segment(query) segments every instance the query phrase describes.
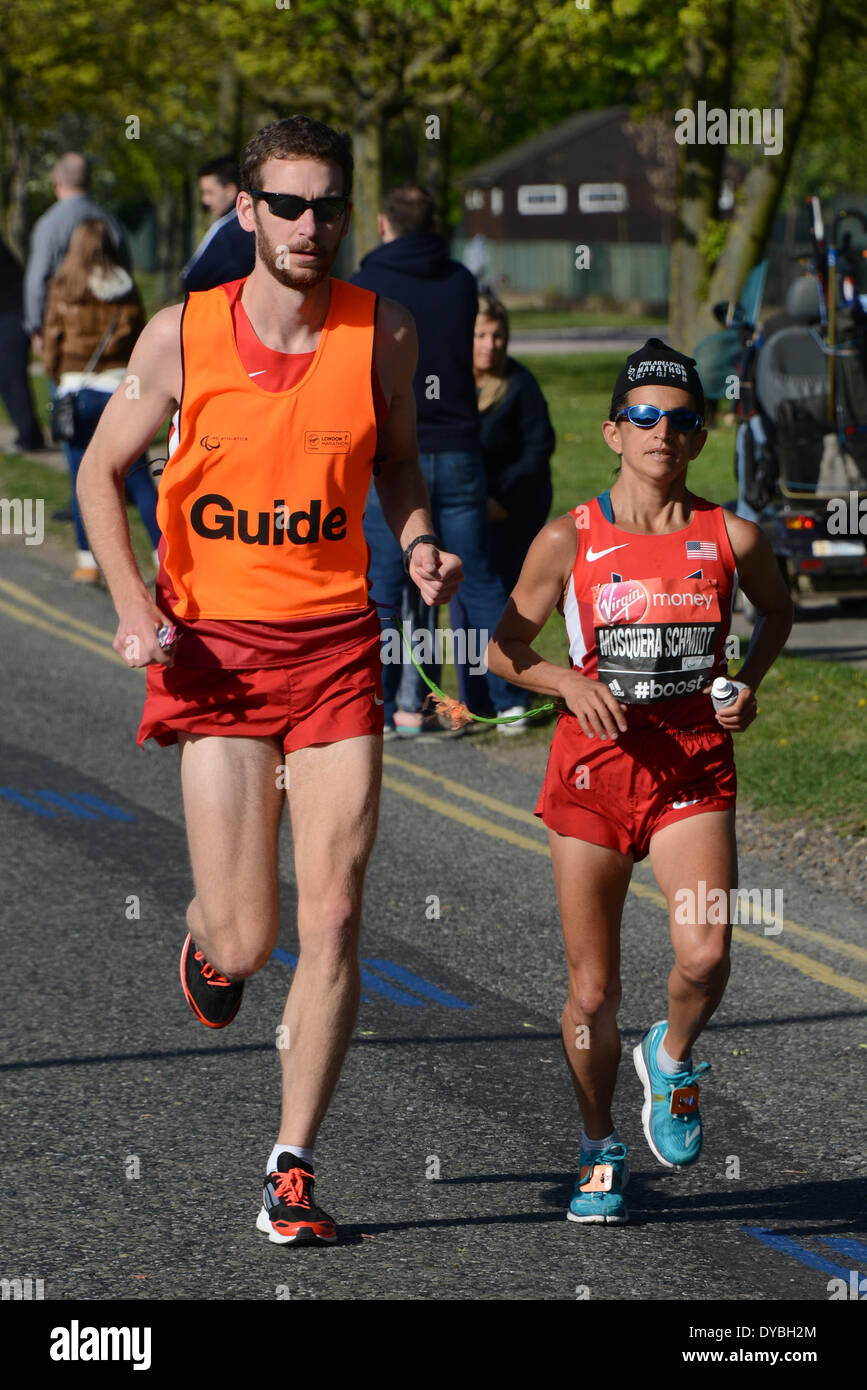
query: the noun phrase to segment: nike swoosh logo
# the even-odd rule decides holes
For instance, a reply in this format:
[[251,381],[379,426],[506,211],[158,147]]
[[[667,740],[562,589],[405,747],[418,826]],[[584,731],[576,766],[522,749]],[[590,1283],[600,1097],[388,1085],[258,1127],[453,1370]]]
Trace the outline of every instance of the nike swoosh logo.
[[384,704],[384,700],[374,695],[374,703],[380,706]]
[[263,374],[269,369],[261,369],[261,370],[254,372],[248,374],[249,377],[253,377],[257,375]]
[[700,799],[693,799],[695,800],[681,801],[675,801],[671,803],[673,809],[681,809],[698,803]]
[[589,547],[586,553],[586,559],[591,562],[600,559],[618,549],[626,547],[630,543],[622,543],[617,545],[610,547],[600,551],[594,551],[592,547]]
[[684,1144],[688,1149],[694,1141],[697,1139],[700,1133],[700,1126],[694,1126],[692,1130],[684,1133]]

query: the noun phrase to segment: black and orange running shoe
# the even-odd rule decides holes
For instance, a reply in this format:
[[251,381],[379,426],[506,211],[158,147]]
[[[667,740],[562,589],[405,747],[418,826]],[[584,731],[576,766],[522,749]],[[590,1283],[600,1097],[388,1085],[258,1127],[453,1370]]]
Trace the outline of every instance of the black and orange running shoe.
[[263,1191],[263,1205],[257,1219],[257,1230],[268,1235],[271,1242],[304,1245],[334,1244],[337,1240],[337,1231],[333,1219],[313,1203],[314,1172],[310,1165],[287,1151],[278,1157],[276,1170],[268,1174]]
[[211,1028],[223,1028],[231,1022],[239,1009],[245,982],[234,982],[218,972],[209,964],[200,950],[196,950],[189,933],[183,946],[180,963],[180,977],[185,996],[190,1008],[200,1022]]

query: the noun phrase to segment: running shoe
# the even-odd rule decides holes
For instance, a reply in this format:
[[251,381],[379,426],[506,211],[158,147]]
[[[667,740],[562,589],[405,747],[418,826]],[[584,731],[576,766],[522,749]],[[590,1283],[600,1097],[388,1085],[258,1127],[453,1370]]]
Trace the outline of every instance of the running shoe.
[[527,706],[517,705],[497,712],[499,718],[509,718],[511,722],[507,723],[497,723],[496,728],[498,733],[507,736],[512,736],[522,733],[528,728],[531,721],[524,717],[527,713]]
[[649,1146],[656,1157],[665,1167],[682,1168],[695,1162],[701,1153],[702,1141],[698,1078],[710,1070],[710,1064],[706,1062],[668,1077],[661,1071],[656,1060],[657,1048],[667,1029],[667,1020],[662,1020],[652,1026],[633,1050],[634,1065],[644,1087],[645,1097],[642,1112],[642,1123]]
[[263,1204],[257,1219],[257,1230],[268,1235],[272,1243],[305,1245],[333,1244],[338,1240],[334,1220],[313,1202],[314,1172],[310,1165],[287,1151],[278,1157],[276,1170],[268,1174],[263,1191]]
[[200,950],[195,949],[189,932],[182,950],[180,965],[180,974],[183,990],[189,1006],[200,1022],[211,1028],[223,1028],[232,1021],[239,1009],[245,982],[232,982],[209,964]]
[[627,1148],[623,1143],[612,1143],[600,1152],[589,1153],[582,1147],[579,1158],[579,1171],[567,1215],[568,1220],[589,1224],[623,1224],[629,1221],[628,1211],[622,1194],[630,1179],[626,1162]]

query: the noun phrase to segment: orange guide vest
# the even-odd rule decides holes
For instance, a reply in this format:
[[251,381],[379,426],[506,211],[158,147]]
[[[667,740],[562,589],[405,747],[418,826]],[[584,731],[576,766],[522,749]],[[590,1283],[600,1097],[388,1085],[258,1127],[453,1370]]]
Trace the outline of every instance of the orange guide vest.
[[165,568],[177,595],[176,614],[183,619],[209,618],[271,621],[366,607],[369,554],[362,525],[377,439],[372,374],[376,294],[332,277],[330,303],[316,352],[304,377],[290,390],[269,393],[248,376],[237,351],[229,303],[222,287],[188,295],[181,322],[183,381],[178,445],[163,470],[156,517],[166,539]]

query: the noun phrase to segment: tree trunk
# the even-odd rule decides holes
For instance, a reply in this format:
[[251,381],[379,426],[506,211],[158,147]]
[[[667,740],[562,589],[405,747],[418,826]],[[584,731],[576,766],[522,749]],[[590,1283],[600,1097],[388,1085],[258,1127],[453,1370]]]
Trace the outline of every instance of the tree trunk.
[[354,256],[356,263],[379,244],[377,217],[381,209],[382,187],[382,117],[379,102],[363,106],[357,113],[353,125],[354,183],[352,223],[354,234]]
[[4,166],[3,180],[4,184],[5,222],[9,245],[22,262],[26,260],[30,233],[29,196],[28,190],[31,173],[30,147],[24,130],[8,117],[4,124],[3,138]]
[[710,281],[708,304],[723,300],[736,300],[750,271],[760,260],[773,222],[813,94],[819,67],[821,45],[826,25],[827,0],[791,0],[788,32],[789,46],[782,56],[775,87],[774,105],[784,112],[783,148],[779,155],[765,157],[750,170],[744,183],[742,203],[733,221]]
[[182,287],[179,274],[183,261],[182,237],[183,233],[183,188],[179,181],[171,180],[155,195],[157,233],[156,238],[156,261],[159,274],[159,301],[161,306],[178,302],[182,297]]
[[242,114],[243,106],[243,81],[234,64],[225,58],[220,74],[217,115],[216,120],[216,143],[219,147],[214,155],[224,153],[239,157],[244,142]]
[[[701,242],[709,222],[716,216],[725,157],[725,146],[694,143],[682,145],[675,235],[671,248],[671,270],[669,300],[669,332],[672,346],[690,353],[698,338],[696,316],[706,297],[707,267]],[[733,55],[734,0],[727,1],[708,13],[706,25],[701,36],[691,35],[685,41],[685,91],[683,107],[695,111],[698,99],[706,100],[708,109],[717,106],[728,109],[731,97]]]

